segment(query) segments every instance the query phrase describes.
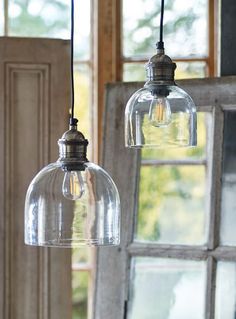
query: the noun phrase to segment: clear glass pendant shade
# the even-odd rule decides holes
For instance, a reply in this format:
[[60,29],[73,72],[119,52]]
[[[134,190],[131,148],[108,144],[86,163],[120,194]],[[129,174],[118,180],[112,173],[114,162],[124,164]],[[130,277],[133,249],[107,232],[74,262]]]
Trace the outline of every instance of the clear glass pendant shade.
[[120,240],[120,203],[118,191],[112,179],[101,167],[89,162],[83,163],[83,170],[65,171],[61,162],[59,161],[47,166],[40,171],[33,180],[30,185],[27,192],[25,204],[25,243],[30,245],[45,246],[50,246],[73,247],[83,244],[92,245],[118,245]]
[[152,82],[151,89],[145,87],[135,92],[128,101],[125,112],[125,142],[127,147],[141,148],[144,147],[180,147],[195,146],[197,142],[197,123],[196,108],[194,103],[190,96],[183,90],[174,84],[172,85],[156,85]]

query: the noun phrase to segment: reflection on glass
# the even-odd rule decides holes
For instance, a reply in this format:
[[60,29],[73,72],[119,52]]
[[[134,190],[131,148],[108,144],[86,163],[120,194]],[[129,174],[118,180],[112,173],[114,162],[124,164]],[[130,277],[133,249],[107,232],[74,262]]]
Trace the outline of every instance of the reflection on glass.
[[215,319],[235,319],[236,313],[236,263],[232,262],[218,262],[217,267],[216,293],[215,312]]
[[226,245],[236,245],[236,234],[235,230],[236,220],[236,213],[235,215],[236,207],[235,195],[236,193],[236,138],[235,140],[236,132],[236,112],[232,111],[227,111],[223,114],[225,115],[224,126],[223,160],[222,185],[221,215],[221,219],[220,240],[221,244]]
[[209,113],[198,112],[197,123],[198,130],[197,131],[197,140],[198,142],[197,147],[191,148],[186,148],[164,149],[142,149],[142,159],[157,159],[161,160],[176,159],[202,159],[206,157],[206,149],[208,137],[208,131],[210,131],[211,125],[211,114]]
[[206,209],[205,196],[205,168],[203,165],[195,166],[143,166],[141,170],[139,196],[139,203],[137,229],[136,240],[141,241],[153,241],[166,244],[175,244],[198,245],[205,244],[207,240],[207,226],[208,222]]
[[[208,48],[207,45],[207,16],[208,0],[202,0],[196,1],[194,0],[167,0],[165,5],[164,32],[164,37],[167,54],[172,57],[201,56],[206,56]],[[157,42],[159,21],[160,17],[160,0],[135,0],[135,15],[133,1],[127,0],[123,0],[123,17],[124,51],[123,53],[125,57],[136,56],[153,55],[155,51],[155,43]]]
[[[18,0],[9,0],[9,35],[13,36],[57,38],[68,39],[70,38],[70,1],[66,0],[55,0],[51,1],[43,0],[30,0],[26,1]],[[84,0],[75,0],[75,59],[89,59],[90,55],[90,0],[82,1]],[[0,21],[4,21],[1,18]]]
[[167,259],[140,257],[137,257],[132,260],[131,276],[130,291],[128,309],[128,319],[204,319],[206,276],[206,265],[205,261],[192,261],[172,259]]

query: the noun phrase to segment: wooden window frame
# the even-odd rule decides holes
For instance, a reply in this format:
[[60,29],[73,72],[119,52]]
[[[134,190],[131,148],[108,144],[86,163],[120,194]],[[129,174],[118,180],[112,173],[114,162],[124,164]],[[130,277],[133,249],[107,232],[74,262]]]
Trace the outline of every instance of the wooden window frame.
[[[93,81],[94,85],[93,90],[93,99],[92,103],[93,107],[93,117],[92,122],[94,147],[96,148],[95,159],[99,160],[99,146],[102,140],[103,131],[104,95],[104,89],[106,84],[109,83],[122,81],[124,63],[146,63],[149,58],[143,58],[139,59],[133,58],[124,58],[122,52],[122,0],[92,0],[92,8],[93,52],[93,66],[94,76]],[[218,74],[217,65],[217,29],[218,7],[218,0],[208,0],[208,18],[209,26],[208,30],[209,44],[209,51],[207,56],[205,57],[188,58],[186,57],[175,59],[176,62],[206,62],[208,69],[207,76],[211,77]]]
[[[113,177],[120,191],[122,207],[121,230],[121,244],[119,248],[103,249],[98,249],[97,258],[97,277],[95,299],[95,318],[109,319],[112,312],[114,319],[126,318],[127,305],[129,292],[130,268],[131,257],[142,256],[164,258],[172,258],[196,260],[207,260],[207,268],[206,307],[205,311],[207,319],[213,319],[215,310],[215,296],[216,270],[217,261],[236,261],[235,247],[219,246],[219,237],[221,206],[221,179],[224,115],[225,110],[236,110],[235,100],[236,96],[236,77],[223,77],[225,78],[206,79],[184,80],[176,82],[192,96],[197,106],[197,111],[211,112],[213,119],[211,136],[212,144],[210,151],[210,160],[209,171],[211,183],[210,192],[210,213],[209,236],[207,246],[169,245],[162,245],[137,242],[133,240],[135,227],[138,179],[140,163],[140,156],[139,151],[126,149],[120,142],[122,140],[124,127],[123,114],[125,102],[132,93],[142,86],[142,83],[132,83],[110,84],[107,88],[105,118],[105,132],[103,152],[103,166]],[[228,88],[226,97],[225,90],[226,86]]]

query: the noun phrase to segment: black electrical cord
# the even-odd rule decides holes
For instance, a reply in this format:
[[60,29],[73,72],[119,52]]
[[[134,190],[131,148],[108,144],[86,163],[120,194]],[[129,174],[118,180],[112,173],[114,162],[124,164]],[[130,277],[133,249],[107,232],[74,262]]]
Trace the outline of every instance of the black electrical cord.
[[164,0],[161,0],[161,8],[160,23],[160,36],[159,40],[156,45],[157,49],[161,49],[162,50],[164,49],[163,34],[163,27],[164,11]]
[[71,0],[71,41],[70,45],[71,49],[70,65],[71,73],[71,110],[70,125],[77,125],[75,124],[79,121],[75,118],[74,117],[74,103],[75,105],[74,98],[74,59],[74,0]]

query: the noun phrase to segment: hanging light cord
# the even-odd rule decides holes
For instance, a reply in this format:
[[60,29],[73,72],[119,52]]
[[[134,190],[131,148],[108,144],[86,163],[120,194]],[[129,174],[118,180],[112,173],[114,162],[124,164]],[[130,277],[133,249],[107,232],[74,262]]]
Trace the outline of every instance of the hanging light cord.
[[164,10],[164,0],[161,0],[161,8],[160,23],[160,36],[159,40],[156,45],[157,49],[161,49],[162,50],[164,49],[163,34],[163,26]]
[[71,77],[71,110],[70,125],[76,125],[78,121],[75,117],[74,119],[74,103],[75,105],[74,98],[74,0],[71,0],[71,55],[70,59]]

